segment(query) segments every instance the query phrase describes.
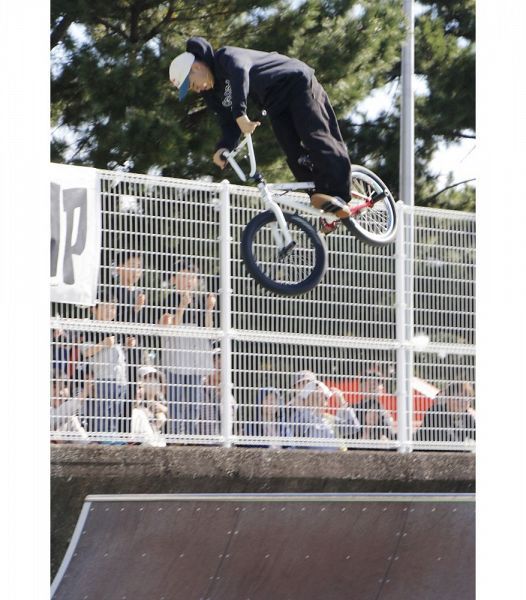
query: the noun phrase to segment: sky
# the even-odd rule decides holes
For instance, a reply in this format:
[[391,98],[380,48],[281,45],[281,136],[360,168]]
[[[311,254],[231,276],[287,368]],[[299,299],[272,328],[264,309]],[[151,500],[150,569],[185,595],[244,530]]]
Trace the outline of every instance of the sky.
[[[454,183],[476,178],[476,139],[463,139],[459,144],[449,144],[441,143],[430,164],[430,168],[437,178],[438,185],[445,184],[449,173],[453,172]],[[380,112],[392,109],[397,99],[399,92],[398,82],[393,82],[381,88],[374,90],[372,94],[361,102],[355,108],[355,112],[362,112],[370,120],[374,119]],[[426,83],[420,78],[414,75],[414,83],[415,95],[420,95],[426,93]],[[469,185],[475,185],[474,181]]]

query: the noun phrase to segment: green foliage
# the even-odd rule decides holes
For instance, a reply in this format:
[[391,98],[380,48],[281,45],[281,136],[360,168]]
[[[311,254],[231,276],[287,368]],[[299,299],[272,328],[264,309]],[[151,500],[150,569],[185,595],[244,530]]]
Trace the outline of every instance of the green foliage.
[[455,2],[451,0],[430,3],[430,10],[419,19],[417,33],[418,52],[416,54],[416,72],[425,76],[430,91],[428,99],[421,111],[421,120],[425,123],[427,137],[438,136],[447,141],[454,141],[465,131],[473,132],[475,128],[475,74],[474,23],[467,19],[471,13],[474,17],[474,0]]
[[[457,142],[464,138],[474,138],[475,120],[475,11],[474,0],[423,0],[418,3],[426,9],[415,21],[415,72],[426,83],[428,91],[425,95],[417,97],[415,103],[415,200],[418,205],[449,207],[464,210],[474,210],[475,202],[474,187],[467,186],[439,195],[435,175],[429,170],[429,163],[440,142]],[[400,108],[398,104],[388,112],[382,112],[372,122],[358,117],[348,121],[342,128],[352,157],[356,157],[379,174],[396,193],[399,187],[399,130]],[[400,62],[396,62],[389,76],[389,81],[396,82],[400,76]]]
[[[398,108],[379,116],[373,123],[362,123],[351,110],[374,90],[399,77],[400,47],[404,34],[401,0],[311,0],[293,4],[287,0],[171,1],[148,0],[53,0],[51,14],[53,70],[51,91],[52,123],[59,133],[66,129],[72,133],[72,145],[56,134],[52,142],[52,160],[112,169],[123,166],[136,172],[153,171],[184,178],[212,176],[219,181],[223,176],[211,163],[211,155],[220,131],[199,97],[192,94],[181,104],[166,75],[171,58],[183,51],[187,37],[201,34],[215,46],[230,45],[280,52],[300,59],[311,65],[330,96],[353,160],[377,170],[394,191],[398,188],[399,140]],[[428,9],[417,21],[417,69],[426,80],[431,93],[417,104],[417,197],[423,204],[438,191],[427,165],[439,141],[453,141],[474,130],[474,0],[430,0],[422,2]],[[259,165],[269,179],[291,177],[267,121],[255,136]],[[249,105],[249,117],[260,118],[254,107]],[[441,202],[453,196],[446,193],[437,196]]]

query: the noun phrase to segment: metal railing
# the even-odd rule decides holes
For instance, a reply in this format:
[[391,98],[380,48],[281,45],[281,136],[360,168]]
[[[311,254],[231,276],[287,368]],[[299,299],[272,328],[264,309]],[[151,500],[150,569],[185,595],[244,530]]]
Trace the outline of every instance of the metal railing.
[[[99,303],[94,307],[53,303],[51,315],[51,440],[151,444],[181,443],[254,445],[287,448],[303,447],[336,450],[365,448],[474,450],[474,412],[475,340],[474,336],[475,218],[469,213],[398,206],[401,221],[396,244],[383,248],[368,247],[341,229],[329,236],[329,268],[320,285],[302,297],[279,297],[259,287],[246,273],[240,257],[239,240],[243,227],[261,207],[255,188],[101,171],[96,172],[101,205],[101,261],[98,290]],[[406,230],[413,225],[413,243],[409,245]]]

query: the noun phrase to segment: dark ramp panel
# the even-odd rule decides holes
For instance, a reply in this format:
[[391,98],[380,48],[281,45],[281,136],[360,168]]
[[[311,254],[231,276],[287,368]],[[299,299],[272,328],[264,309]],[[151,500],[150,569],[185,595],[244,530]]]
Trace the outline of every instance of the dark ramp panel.
[[53,600],[470,600],[475,598],[475,505],[473,495],[351,495],[270,495],[249,495],[92,496],[87,498],[72,541],[52,588]]

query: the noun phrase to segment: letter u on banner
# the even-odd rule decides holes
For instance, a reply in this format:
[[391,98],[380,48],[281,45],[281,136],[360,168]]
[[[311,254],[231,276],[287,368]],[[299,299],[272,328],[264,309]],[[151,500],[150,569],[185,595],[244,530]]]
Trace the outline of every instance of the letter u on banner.
[[51,301],[62,303],[69,303],[93,306],[96,302],[98,280],[100,267],[101,245],[101,210],[97,171],[91,168],[55,164],[51,164],[50,206],[51,232],[50,249]]

